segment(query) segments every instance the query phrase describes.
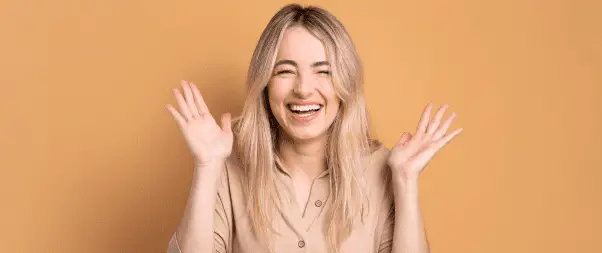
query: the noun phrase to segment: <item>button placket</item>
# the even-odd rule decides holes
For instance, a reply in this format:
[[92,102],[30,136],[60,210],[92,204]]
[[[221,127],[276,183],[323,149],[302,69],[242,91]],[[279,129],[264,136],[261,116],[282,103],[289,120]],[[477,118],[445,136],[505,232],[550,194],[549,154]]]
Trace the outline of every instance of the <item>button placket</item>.
[[[312,187],[309,198],[309,202],[306,208],[306,211],[303,223],[304,223],[303,227],[306,232],[311,230],[311,228],[316,221],[318,221],[325,208],[327,208],[327,201],[329,197],[329,181],[327,177],[317,178]],[[313,206],[311,205],[313,201]]]

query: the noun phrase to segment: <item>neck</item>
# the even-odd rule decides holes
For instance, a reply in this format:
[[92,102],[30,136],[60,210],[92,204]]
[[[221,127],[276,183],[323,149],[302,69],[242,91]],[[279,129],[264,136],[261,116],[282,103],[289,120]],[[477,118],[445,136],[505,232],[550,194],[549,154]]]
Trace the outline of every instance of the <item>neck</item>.
[[326,154],[327,136],[321,136],[315,139],[301,141],[293,140],[284,133],[280,133],[281,138],[279,138],[278,149],[281,161],[290,174],[301,172],[307,174],[310,178],[314,178],[327,169],[326,164]]

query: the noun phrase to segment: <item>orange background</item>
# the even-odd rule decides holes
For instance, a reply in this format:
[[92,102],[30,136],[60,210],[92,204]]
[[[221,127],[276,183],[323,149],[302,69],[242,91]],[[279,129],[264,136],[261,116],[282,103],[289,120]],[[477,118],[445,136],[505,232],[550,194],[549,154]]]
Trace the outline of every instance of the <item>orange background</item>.
[[[163,105],[174,102],[171,91],[183,78],[199,85],[214,116],[227,111],[239,114],[245,94],[244,79],[252,51],[264,26],[285,1],[116,1],[37,1],[3,1],[0,5],[0,113],[2,121],[0,125],[0,244],[3,252],[162,252],[182,215],[191,180],[191,158],[176,125]],[[450,103],[459,116],[453,127],[464,127],[464,132],[435,158],[421,178],[421,204],[433,252],[459,253],[554,252],[602,252],[602,56],[602,1],[555,1],[372,1],[321,1],[317,3],[333,12],[348,28],[365,63],[367,95],[376,134],[390,147],[403,131],[413,131],[426,102]]]

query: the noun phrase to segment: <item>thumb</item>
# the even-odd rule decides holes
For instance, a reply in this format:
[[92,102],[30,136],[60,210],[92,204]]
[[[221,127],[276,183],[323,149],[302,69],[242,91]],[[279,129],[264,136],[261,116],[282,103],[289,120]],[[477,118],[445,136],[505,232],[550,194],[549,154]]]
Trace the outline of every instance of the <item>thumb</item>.
[[404,145],[411,140],[412,136],[410,133],[406,132],[404,132],[401,136],[399,140],[396,145],[406,146]]
[[221,119],[222,131],[224,131],[226,133],[231,133],[231,115],[230,113],[226,113],[222,115]]

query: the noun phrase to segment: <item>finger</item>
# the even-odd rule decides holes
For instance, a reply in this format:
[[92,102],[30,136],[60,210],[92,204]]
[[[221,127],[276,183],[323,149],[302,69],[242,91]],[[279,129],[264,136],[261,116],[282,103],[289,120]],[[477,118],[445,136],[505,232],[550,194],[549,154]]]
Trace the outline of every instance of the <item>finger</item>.
[[462,132],[463,128],[460,128],[455,130],[449,134],[438,140],[435,145],[437,149],[438,150],[442,148],[446,145],[457,135]]
[[182,128],[186,125],[186,121],[174,107],[169,104],[167,104],[166,107],[168,110],[172,115],[179,127]]
[[422,137],[426,131],[426,128],[428,124],[431,111],[432,107],[432,103],[428,103],[425,109],[424,110],[418,125],[415,136],[417,138],[422,138]]
[[202,96],[197,86],[193,84],[191,84],[193,93],[194,94],[195,102],[196,105],[199,113],[200,115],[209,114],[209,111],[207,105],[206,105]]
[[226,133],[230,133],[232,132],[231,127],[231,117],[230,113],[224,113],[221,118],[222,130]]
[[443,115],[449,106],[448,104],[444,104],[446,105],[442,105],[438,111],[436,113],[432,121],[429,125],[426,132],[428,136],[429,135],[432,135],[439,126],[441,119]]
[[401,136],[396,145],[399,145],[404,146],[409,142],[412,137],[410,133],[406,132],[404,132]]
[[448,131],[449,127],[455,118],[456,118],[457,114],[455,112],[451,114],[441,126],[437,129],[433,135],[432,139],[435,140],[437,140],[444,136],[447,131]]
[[182,86],[183,88],[186,101],[186,103],[188,107],[193,118],[199,115],[196,105],[194,104],[194,100],[191,87],[189,82],[185,81],[182,81]]
[[176,98],[177,104],[181,111],[183,116],[187,121],[192,119],[192,116],[184,98],[180,90],[178,89],[174,89],[174,91],[173,91]]

